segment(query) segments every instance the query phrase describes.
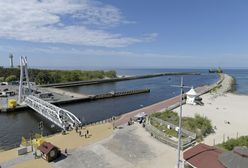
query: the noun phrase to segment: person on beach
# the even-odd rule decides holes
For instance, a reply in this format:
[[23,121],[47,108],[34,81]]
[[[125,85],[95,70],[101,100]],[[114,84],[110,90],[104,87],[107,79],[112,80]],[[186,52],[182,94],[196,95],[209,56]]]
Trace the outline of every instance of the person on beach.
[[67,148],[65,148],[65,155],[68,156]]

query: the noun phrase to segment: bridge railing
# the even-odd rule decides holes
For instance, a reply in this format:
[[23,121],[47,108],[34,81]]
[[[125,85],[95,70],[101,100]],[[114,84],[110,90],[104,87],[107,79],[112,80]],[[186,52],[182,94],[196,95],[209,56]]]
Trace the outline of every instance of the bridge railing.
[[26,96],[24,102],[31,108],[55,124],[59,127],[63,129],[65,129],[68,127],[74,127],[78,125],[81,125],[81,122],[75,115],[68,111],[64,109],[58,107],[34,96],[30,95],[28,96]]

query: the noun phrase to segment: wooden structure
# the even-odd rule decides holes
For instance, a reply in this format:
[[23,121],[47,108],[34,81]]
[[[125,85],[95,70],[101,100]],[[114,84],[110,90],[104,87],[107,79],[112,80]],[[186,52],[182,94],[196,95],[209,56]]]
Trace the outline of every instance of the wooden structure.
[[42,158],[49,162],[54,160],[60,156],[61,154],[61,152],[58,147],[55,146],[49,142],[44,142],[36,149],[41,150],[39,151],[43,154],[42,155],[41,154]]

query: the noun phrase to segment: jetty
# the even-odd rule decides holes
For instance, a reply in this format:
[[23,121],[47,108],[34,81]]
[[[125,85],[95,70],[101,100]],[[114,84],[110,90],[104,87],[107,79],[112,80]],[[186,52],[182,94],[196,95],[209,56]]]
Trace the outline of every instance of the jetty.
[[62,83],[58,83],[50,84],[40,85],[40,87],[46,87],[61,88],[77,86],[91,85],[98,84],[114,82],[130,80],[135,80],[140,79],[151,78],[163,76],[170,76],[187,75],[200,75],[200,73],[192,72],[164,72],[166,73],[161,73],[151,74],[143,75],[129,76],[125,76],[116,78],[102,79],[93,80],[81,81],[70,82]]

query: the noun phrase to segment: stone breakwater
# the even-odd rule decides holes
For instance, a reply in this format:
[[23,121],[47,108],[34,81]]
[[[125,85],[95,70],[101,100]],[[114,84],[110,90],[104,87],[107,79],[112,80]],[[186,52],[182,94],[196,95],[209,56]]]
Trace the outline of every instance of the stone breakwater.
[[221,74],[221,77],[220,77],[222,80],[219,85],[218,89],[215,91],[218,93],[222,93],[233,92],[231,91],[235,90],[235,82],[236,84],[234,77],[231,76],[227,74]]

